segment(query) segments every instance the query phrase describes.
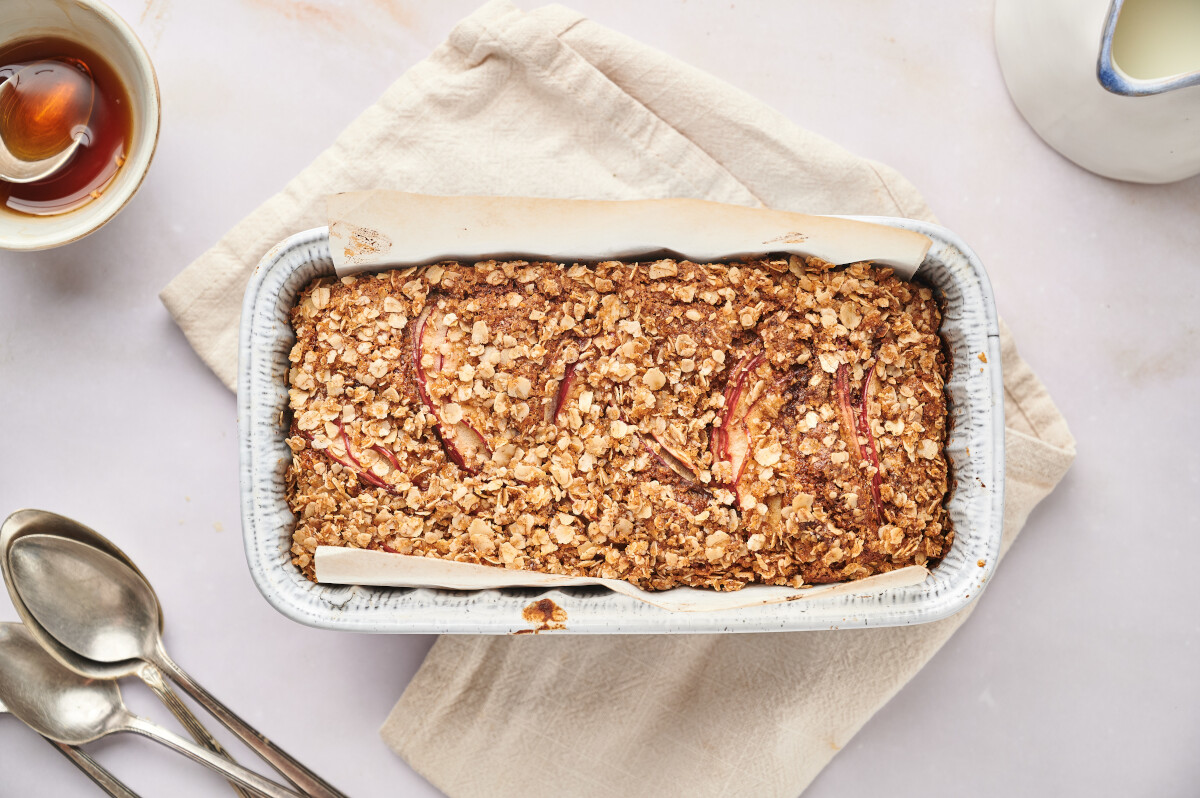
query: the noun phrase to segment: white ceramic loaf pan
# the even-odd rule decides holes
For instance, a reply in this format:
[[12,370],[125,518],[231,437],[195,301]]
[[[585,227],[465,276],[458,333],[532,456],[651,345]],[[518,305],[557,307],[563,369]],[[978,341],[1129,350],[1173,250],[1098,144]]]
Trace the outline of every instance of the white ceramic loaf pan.
[[241,320],[238,395],[243,533],[249,567],[257,587],[274,607],[292,620],[322,628],[381,633],[521,633],[542,627],[526,609],[547,598],[564,612],[567,619],[544,633],[704,633],[833,629],[905,625],[939,620],[965,607],[981,593],[997,561],[1002,531],[1004,479],[1003,393],[997,317],[988,276],[974,253],[952,232],[930,223],[883,217],[855,217],[864,221],[912,230],[929,236],[933,243],[916,276],[939,288],[946,299],[942,332],[953,360],[947,387],[952,422],[947,445],[955,488],[948,507],[957,532],[950,552],[920,585],[809,598],[733,610],[674,613],[598,587],[492,589],[477,591],[326,585],[309,582],[289,560],[294,518],[285,500],[284,473],[292,455],[284,442],[288,425],[287,356],[295,341],[287,317],[301,289],[315,277],[335,274],[326,227],[299,233],[278,244],[262,259],[247,287]]

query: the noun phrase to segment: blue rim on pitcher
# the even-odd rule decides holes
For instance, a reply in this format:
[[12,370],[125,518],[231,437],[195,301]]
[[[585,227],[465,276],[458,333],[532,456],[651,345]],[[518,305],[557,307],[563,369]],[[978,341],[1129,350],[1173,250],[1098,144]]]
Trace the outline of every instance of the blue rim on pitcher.
[[1152,95],[1190,86],[1200,84],[1200,69],[1160,78],[1150,79],[1134,78],[1120,68],[1113,58],[1113,41],[1119,18],[1126,0],[1112,0],[1104,25],[1097,67],[1097,76],[1103,88],[1115,94],[1127,96],[1141,96]]

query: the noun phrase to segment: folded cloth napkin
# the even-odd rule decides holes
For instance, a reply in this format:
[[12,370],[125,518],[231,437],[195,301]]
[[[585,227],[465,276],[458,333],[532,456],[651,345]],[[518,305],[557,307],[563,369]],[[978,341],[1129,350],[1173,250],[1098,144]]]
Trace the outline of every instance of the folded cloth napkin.
[[[161,297],[202,358],[232,387],[236,372],[237,327],[242,291],[255,263],[277,240],[324,222],[322,195],[345,190],[387,188],[434,194],[507,194],[618,199],[685,196],[811,213],[852,213],[934,218],[916,190],[897,173],[815,136],[720,81],[555,5],[524,14],[505,0],[495,0],[460,23],[443,46],[401,78],[316,161],[174,280]],[[797,795],[867,719],[912,677],[966,618],[969,609],[940,622],[914,627],[829,632],[656,637],[442,637],[381,729],[385,741],[433,784],[452,796]],[[1011,544],[1032,508],[1056,486],[1074,458],[1074,441],[1051,399],[1002,329],[1007,455],[1004,548]]]

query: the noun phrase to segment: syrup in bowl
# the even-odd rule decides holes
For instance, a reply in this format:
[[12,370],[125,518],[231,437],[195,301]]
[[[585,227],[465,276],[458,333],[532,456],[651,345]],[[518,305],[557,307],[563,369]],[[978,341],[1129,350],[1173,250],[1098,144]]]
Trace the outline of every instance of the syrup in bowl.
[[28,183],[11,183],[0,179],[0,202],[8,211],[38,216],[68,213],[100,197],[115,178],[127,156],[133,134],[128,94],[112,67],[87,47],[66,39],[45,37],[14,42],[0,47],[0,81],[17,81],[5,92],[0,110],[0,134],[11,152],[24,160],[35,160],[59,153],[78,135],[81,143],[67,163],[46,178]]

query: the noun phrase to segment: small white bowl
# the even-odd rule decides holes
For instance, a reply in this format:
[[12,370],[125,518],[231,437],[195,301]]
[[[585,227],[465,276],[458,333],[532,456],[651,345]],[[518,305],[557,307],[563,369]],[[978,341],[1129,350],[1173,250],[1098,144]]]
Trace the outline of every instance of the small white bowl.
[[0,207],[0,250],[35,250],[51,248],[78,240],[100,228],[124,207],[140,187],[155,152],[160,125],[160,98],[156,75],[148,55],[133,30],[111,8],[96,0],[4,0],[3,27],[0,33],[0,45],[30,38],[49,36],[75,41],[94,51],[109,63],[124,85],[131,103],[132,134],[130,149],[124,164],[100,197],[77,209],[59,215],[41,216],[27,215]]

